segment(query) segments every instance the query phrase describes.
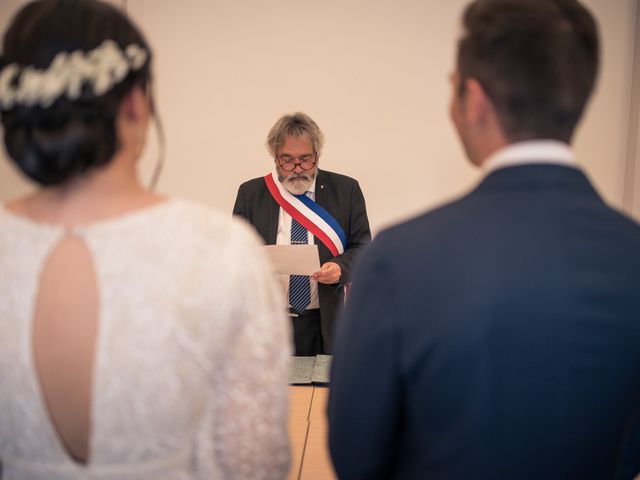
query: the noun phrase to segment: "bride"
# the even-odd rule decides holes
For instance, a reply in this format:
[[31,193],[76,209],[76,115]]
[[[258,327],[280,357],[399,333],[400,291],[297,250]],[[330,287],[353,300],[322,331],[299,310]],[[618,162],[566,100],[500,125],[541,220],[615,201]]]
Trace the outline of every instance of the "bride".
[[239,221],[182,200],[160,196],[142,187],[135,172],[151,116],[150,83],[151,49],[141,34],[126,16],[108,4],[93,0],[42,0],[28,4],[14,18],[5,36],[0,74],[0,109],[7,153],[18,168],[41,187],[35,193],[9,202],[0,209],[0,461],[3,479],[55,480],[70,479],[139,479],[284,478],[288,469],[287,408],[287,374],[290,340],[284,309],[255,234]]

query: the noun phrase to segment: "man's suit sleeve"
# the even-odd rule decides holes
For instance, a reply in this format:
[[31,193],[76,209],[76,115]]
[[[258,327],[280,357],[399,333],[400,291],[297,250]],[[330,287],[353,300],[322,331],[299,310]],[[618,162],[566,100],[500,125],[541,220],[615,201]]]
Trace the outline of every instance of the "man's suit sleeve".
[[640,476],[640,412],[637,413],[636,419],[631,428],[630,433],[623,447],[622,452],[621,459],[616,477],[616,480],[633,480]]
[[239,216],[248,220],[248,213],[246,209],[246,203],[244,189],[242,184],[238,190],[236,200],[233,209],[233,215]]
[[336,343],[331,372],[328,413],[329,417],[329,446],[338,477],[351,480],[370,480],[390,478],[395,458],[396,438],[399,421],[398,414],[402,400],[402,391],[398,365],[399,339],[393,277],[378,238],[362,257],[357,267],[349,299],[337,325]]
[[370,243],[371,239],[371,235],[364,197],[358,182],[354,182],[351,192],[349,206],[349,223],[348,232],[346,232],[347,244],[344,253],[329,260],[336,263],[341,267],[341,276],[338,283],[338,287],[344,285],[351,281],[353,267],[357,256],[366,245]]

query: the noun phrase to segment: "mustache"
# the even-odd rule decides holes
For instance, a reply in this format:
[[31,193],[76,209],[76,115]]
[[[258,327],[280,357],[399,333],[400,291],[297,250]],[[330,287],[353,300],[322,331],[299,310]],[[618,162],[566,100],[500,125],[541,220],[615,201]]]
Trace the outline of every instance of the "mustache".
[[286,180],[292,181],[300,179],[304,180],[308,180],[307,181],[311,179],[311,176],[307,174],[303,173],[295,174],[295,173],[286,178],[288,179]]

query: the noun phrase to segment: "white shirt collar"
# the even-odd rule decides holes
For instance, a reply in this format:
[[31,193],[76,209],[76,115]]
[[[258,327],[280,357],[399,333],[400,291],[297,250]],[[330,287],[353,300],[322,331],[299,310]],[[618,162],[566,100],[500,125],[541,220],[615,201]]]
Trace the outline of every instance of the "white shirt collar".
[[488,157],[482,165],[484,172],[488,174],[498,169],[514,166],[533,164],[549,164],[569,166],[576,168],[577,163],[573,152],[568,144],[555,140],[531,140],[510,144],[498,150]]

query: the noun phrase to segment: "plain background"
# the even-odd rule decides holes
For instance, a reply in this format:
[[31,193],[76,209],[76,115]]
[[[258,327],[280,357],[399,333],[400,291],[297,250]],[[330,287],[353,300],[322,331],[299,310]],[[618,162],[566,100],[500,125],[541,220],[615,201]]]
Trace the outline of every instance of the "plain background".
[[[270,171],[273,163],[264,146],[267,132],[280,115],[300,110],[314,118],[326,135],[326,144],[320,167],[358,178],[365,195],[373,232],[464,194],[478,182],[483,173],[468,164],[447,114],[450,94],[448,79],[454,65],[455,43],[460,31],[459,19],[467,0],[272,0],[268,2],[243,0],[111,0],[122,7],[139,24],[154,50],[155,96],[166,135],[166,163],[158,188],[160,192],[192,199],[231,213],[239,183]],[[596,90],[574,142],[579,161],[607,201],[640,219],[640,178],[638,104],[640,98],[638,21],[640,0],[584,0],[599,22],[602,42],[602,63]],[[4,158],[0,158],[0,201],[22,194],[31,188]],[[159,154],[156,136],[152,131],[140,167],[142,177],[147,183]],[[27,2],[19,0],[0,0],[0,28],[2,32],[19,6]]]

